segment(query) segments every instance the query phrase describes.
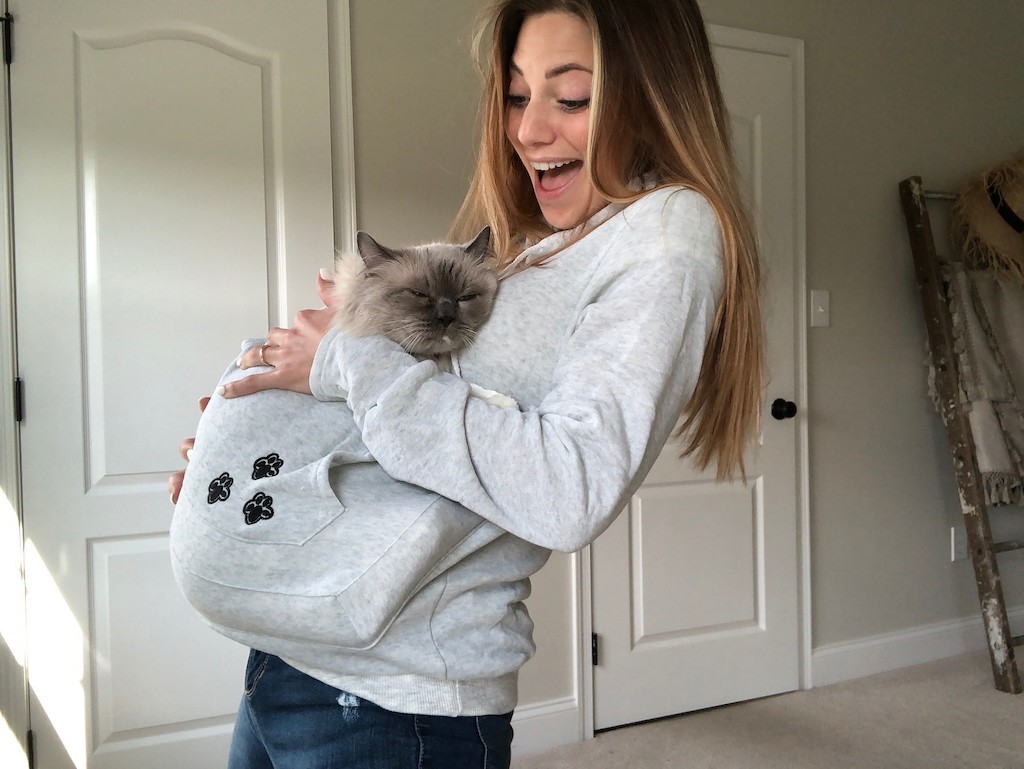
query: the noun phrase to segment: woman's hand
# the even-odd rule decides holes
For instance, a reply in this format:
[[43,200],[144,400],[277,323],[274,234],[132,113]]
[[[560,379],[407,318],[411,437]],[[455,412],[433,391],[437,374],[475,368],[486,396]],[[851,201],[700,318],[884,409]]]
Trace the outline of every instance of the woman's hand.
[[279,389],[310,394],[309,378],[315,353],[331,324],[335,312],[331,308],[333,284],[321,275],[317,278],[317,291],[327,307],[319,310],[303,310],[296,315],[291,328],[274,328],[269,331],[266,344],[246,351],[240,358],[239,366],[243,369],[260,366],[271,366],[272,371],[241,378],[224,386],[222,396],[228,398],[238,397],[269,389]]
[[[168,488],[170,497],[172,504],[176,504],[182,487],[185,471],[183,470],[175,473],[170,476],[168,482]],[[183,440],[179,447],[179,454],[187,463],[195,441],[194,437]],[[201,412],[205,410],[210,400],[210,397],[204,397],[199,400],[199,407]]]

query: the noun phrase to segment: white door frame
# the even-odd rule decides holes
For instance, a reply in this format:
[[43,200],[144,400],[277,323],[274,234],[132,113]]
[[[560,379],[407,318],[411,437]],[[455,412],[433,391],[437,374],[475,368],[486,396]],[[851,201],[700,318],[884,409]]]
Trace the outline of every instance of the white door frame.
[[[804,64],[803,40],[708,24],[709,37],[712,45],[786,57],[792,60],[794,101],[794,171],[795,187],[794,319],[796,334],[795,378],[797,402],[807,409],[807,341],[806,236]],[[573,593],[577,645],[574,666],[579,723],[579,740],[585,740],[594,737],[594,703],[591,640],[593,624],[591,547],[572,555]],[[799,421],[796,458],[798,518],[798,583],[800,688],[807,689],[813,687],[811,663],[811,597],[808,458],[808,419]]]
[[[27,767],[29,716],[26,663],[25,591],[23,565],[24,542],[20,494],[20,453],[14,401],[17,370],[12,217],[11,139],[9,128],[10,87],[9,68],[0,65],[0,200],[0,571],[0,588],[4,615],[0,619],[0,641],[6,648],[0,669],[0,679],[3,683],[0,699],[10,734],[0,734],[0,763],[15,769]],[[7,0],[0,0],[0,14],[8,11]]]
[[355,176],[354,121],[352,96],[350,4],[349,0],[328,0],[328,49],[330,73],[330,102],[335,248],[344,251],[354,250],[357,230]]

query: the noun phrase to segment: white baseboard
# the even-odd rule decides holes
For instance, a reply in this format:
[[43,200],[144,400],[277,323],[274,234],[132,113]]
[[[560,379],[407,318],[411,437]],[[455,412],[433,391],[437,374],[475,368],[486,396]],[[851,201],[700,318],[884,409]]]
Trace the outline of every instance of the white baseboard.
[[517,708],[512,720],[514,735],[512,750],[514,756],[525,756],[541,752],[556,747],[582,741],[581,726],[582,722],[578,703],[574,696],[526,705]]
[[[819,647],[812,652],[812,687],[818,687],[967,653],[986,649],[987,644],[980,614],[979,616],[918,627],[902,631]],[[1024,605],[1009,609],[1011,625],[1024,620]]]
[[[986,640],[980,616],[916,627],[902,631],[819,647],[812,652],[812,687],[819,687],[986,649]],[[583,740],[583,722],[577,697],[567,697],[524,705],[516,709],[512,722],[515,734],[512,748],[514,756],[526,756]],[[1010,608],[1008,612],[1011,626],[1021,626],[1024,622],[1024,605]]]

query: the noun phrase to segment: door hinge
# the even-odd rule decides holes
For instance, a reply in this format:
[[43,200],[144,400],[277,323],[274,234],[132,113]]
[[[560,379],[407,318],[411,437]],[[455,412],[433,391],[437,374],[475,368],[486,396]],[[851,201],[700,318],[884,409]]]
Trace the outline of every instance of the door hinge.
[[13,59],[13,41],[12,39],[14,18],[12,14],[8,12],[0,16],[0,22],[3,26],[2,32],[3,48],[3,55],[5,64],[10,65]]
[[23,421],[24,415],[23,382],[21,378],[15,378],[14,383],[14,401],[15,421],[19,423]]
[[599,663],[599,641],[597,633],[592,633],[592,641],[591,645],[592,657],[592,664],[596,667]]
[[26,755],[29,769],[35,769],[35,754],[34,733],[32,730],[28,730],[26,736]]

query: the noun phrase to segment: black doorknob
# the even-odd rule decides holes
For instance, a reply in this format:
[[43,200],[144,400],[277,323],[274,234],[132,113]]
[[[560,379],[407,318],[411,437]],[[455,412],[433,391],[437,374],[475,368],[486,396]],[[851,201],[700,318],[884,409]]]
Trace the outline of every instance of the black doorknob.
[[780,398],[774,400],[771,406],[771,416],[777,420],[782,420],[792,418],[797,414],[797,408],[796,403]]

